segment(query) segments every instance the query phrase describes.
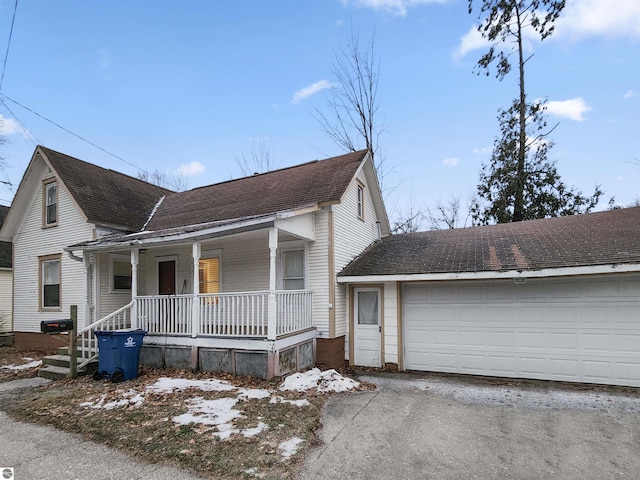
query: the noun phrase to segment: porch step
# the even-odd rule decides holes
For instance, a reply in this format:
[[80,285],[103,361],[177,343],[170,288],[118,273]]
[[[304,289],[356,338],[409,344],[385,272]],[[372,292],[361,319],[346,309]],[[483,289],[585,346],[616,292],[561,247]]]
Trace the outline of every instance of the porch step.
[[[57,379],[68,378],[70,371],[70,357],[67,355],[62,355],[58,354],[45,357],[42,360],[44,367],[40,369],[39,374],[40,377],[51,379]],[[78,375],[92,374],[97,369],[98,363],[97,361],[93,361],[84,367],[78,369]]]

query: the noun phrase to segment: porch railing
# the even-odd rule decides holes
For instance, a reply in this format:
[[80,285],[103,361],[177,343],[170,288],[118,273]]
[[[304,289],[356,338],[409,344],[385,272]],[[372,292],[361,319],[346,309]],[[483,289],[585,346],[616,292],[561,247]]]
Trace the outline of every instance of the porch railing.
[[103,331],[119,330],[131,328],[132,324],[131,319],[131,313],[134,301],[130,303],[84,328],[78,331],[77,338],[77,352],[78,358],[77,368],[81,368],[98,357],[98,345],[93,333],[94,330]]
[[136,300],[138,324],[138,328],[145,330],[149,333],[161,334],[184,335],[191,335],[192,331],[191,320],[193,301],[193,295],[173,295],[171,296],[159,296],[137,297]]
[[[138,322],[136,326],[152,334],[263,338],[268,337],[268,315],[269,291],[202,294],[196,297],[196,313],[193,309],[194,295],[150,296],[136,297],[136,305]],[[274,337],[291,333],[313,327],[312,308],[312,291],[300,291],[279,291],[275,292],[276,306],[276,329]],[[197,314],[197,320],[194,325],[193,314]]]

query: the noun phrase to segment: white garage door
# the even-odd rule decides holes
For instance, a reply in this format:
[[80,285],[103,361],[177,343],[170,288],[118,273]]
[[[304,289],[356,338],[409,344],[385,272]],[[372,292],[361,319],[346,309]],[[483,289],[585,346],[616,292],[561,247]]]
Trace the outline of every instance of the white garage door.
[[604,277],[588,277],[580,279],[542,280],[528,279],[525,284],[517,285],[511,280],[496,282],[437,282],[403,285],[404,365],[406,369],[482,375],[640,386],[640,275],[610,275],[608,279]]

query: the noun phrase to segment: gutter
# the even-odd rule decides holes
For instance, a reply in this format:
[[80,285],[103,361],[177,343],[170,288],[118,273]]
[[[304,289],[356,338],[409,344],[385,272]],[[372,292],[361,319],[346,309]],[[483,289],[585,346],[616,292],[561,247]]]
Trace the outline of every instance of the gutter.
[[341,276],[336,279],[339,284],[362,283],[405,282],[428,281],[452,281],[475,280],[521,279],[523,281],[528,278],[540,278],[574,276],[619,273],[640,273],[640,264],[609,264],[605,265],[549,268],[537,270],[484,271],[480,272],[458,272],[403,274],[353,276]]

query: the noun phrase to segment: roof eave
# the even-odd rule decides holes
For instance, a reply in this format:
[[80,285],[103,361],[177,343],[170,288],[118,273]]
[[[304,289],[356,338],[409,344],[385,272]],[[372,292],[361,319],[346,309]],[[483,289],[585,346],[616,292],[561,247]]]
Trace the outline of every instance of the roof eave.
[[527,278],[542,278],[620,273],[640,273],[640,263],[623,263],[617,264],[550,268],[535,270],[517,270],[495,271],[424,273],[379,275],[362,275],[338,276],[336,281],[340,284],[365,283],[401,282],[438,281],[488,280]]

